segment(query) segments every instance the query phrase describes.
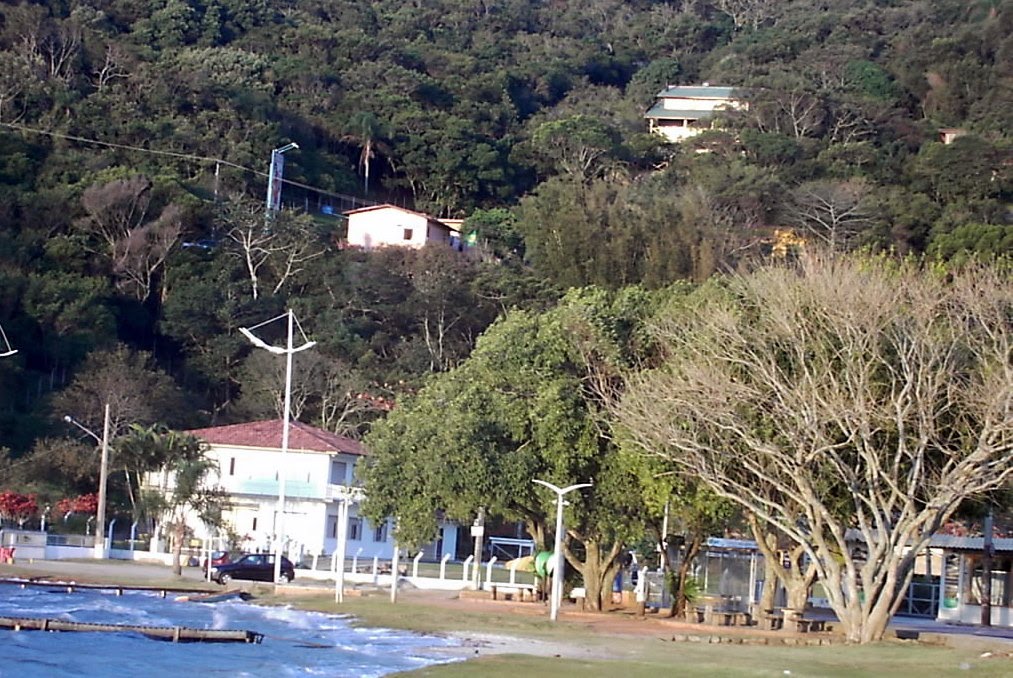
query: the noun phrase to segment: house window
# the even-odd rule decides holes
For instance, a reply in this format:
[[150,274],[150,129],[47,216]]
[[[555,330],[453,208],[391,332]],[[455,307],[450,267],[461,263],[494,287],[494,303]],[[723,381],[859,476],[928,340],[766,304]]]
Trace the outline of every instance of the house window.
[[358,517],[350,517],[348,521],[348,534],[347,538],[350,540],[355,541],[361,540],[363,524],[362,519]]
[[375,542],[386,542],[387,525],[386,521],[379,525],[374,529],[373,540]]
[[413,234],[413,229],[409,228],[405,228],[403,231],[403,240],[408,241],[412,240]]
[[255,515],[252,520],[252,531],[256,531],[257,529],[257,518]]
[[327,519],[328,520],[327,527],[327,534],[329,538],[337,538],[338,524],[338,516],[329,515]]
[[346,485],[348,464],[342,461],[333,460],[331,463],[330,478],[330,484]]
[[229,471],[229,475],[234,477],[235,473],[235,468],[236,462],[235,457],[231,457],[233,458],[230,458]]

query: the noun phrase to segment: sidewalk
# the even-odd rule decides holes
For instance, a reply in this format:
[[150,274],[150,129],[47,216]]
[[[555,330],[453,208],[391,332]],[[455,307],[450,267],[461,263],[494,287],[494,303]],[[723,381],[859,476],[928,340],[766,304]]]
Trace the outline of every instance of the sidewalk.
[[[114,560],[36,560],[32,562],[16,560],[14,565],[0,564],[0,577],[13,578],[38,577],[46,577],[68,581],[93,582],[105,583],[119,581],[142,584],[154,581],[163,583],[176,579],[171,567],[161,564]],[[204,580],[201,568],[183,567],[182,577],[177,579],[181,585],[191,586]]]

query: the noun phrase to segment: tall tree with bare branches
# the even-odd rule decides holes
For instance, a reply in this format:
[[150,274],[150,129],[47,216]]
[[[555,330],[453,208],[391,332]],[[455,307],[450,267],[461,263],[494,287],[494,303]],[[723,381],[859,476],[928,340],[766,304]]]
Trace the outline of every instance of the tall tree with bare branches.
[[726,280],[719,294],[701,295],[701,303],[687,314],[659,318],[653,334],[668,348],[664,366],[642,374],[629,388],[619,414],[643,450],[701,478],[716,494],[731,500],[802,548],[813,564],[849,641],[863,643],[881,639],[910,582],[914,558],[963,500],[1002,486],[1013,474],[1013,364],[1011,360],[1013,286],[998,270],[974,266],[945,276],[878,260],[828,258],[811,255],[794,267],[772,267]]

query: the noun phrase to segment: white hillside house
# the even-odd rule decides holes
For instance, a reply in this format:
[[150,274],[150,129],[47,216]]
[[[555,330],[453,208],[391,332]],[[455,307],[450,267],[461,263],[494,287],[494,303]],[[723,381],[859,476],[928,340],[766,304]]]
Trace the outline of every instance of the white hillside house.
[[746,104],[732,87],[716,87],[705,83],[700,86],[670,86],[658,93],[656,103],[646,112],[645,117],[649,123],[651,131],[660,134],[671,142],[681,142],[711,128],[713,118],[718,111],[743,108]]
[[368,250],[390,246],[420,248],[430,243],[452,245],[452,236],[460,235],[452,226],[429,215],[388,204],[384,204],[352,210],[344,213],[348,217],[347,244],[352,247],[357,247]]
[[[246,551],[274,551],[274,545],[280,477],[284,472],[286,496],[284,530],[286,554],[296,563],[304,555],[330,555],[337,548],[339,503],[348,497],[347,557],[390,559],[393,554],[393,538],[390,520],[375,525],[359,515],[358,506],[364,496],[354,477],[354,465],[368,453],[359,442],[298,422],[290,422],[289,450],[283,455],[281,448],[283,420],[277,419],[188,431],[207,443],[209,456],[217,462],[219,471],[207,481],[223,488],[229,496],[231,505],[225,516],[227,525],[243,540],[239,547]],[[449,524],[441,528],[441,539],[423,549],[427,559],[438,560],[446,553],[455,554],[457,527]],[[173,478],[156,473],[149,475],[148,486],[170,488]],[[188,522],[198,538],[212,537],[195,517]]]

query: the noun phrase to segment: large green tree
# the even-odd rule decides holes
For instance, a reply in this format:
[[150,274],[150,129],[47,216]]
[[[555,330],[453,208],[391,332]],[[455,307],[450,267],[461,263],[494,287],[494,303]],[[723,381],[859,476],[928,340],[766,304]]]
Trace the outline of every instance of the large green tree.
[[595,486],[569,495],[564,542],[567,561],[583,575],[588,604],[598,610],[618,563],[616,559],[625,543],[641,536],[648,512],[641,493],[639,475],[623,461],[610,435],[603,402],[614,376],[635,357],[640,336],[640,321],[650,305],[645,293],[635,288],[615,295],[591,289],[571,292],[558,308],[541,314],[515,311],[493,325],[480,339],[471,357],[456,369],[431,379],[418,395],[401,403],[365,440],[372,453],[361,472],[366,482],[366,514],[373,518],[395,516],[399,542],[415,547],[434,537],[438,515],[468,523],[481,506],[488,515],[524,521],[530,534],[544,548],[555,512],[555,496],[531,482],[537,478],[562,486],[591,481]]

